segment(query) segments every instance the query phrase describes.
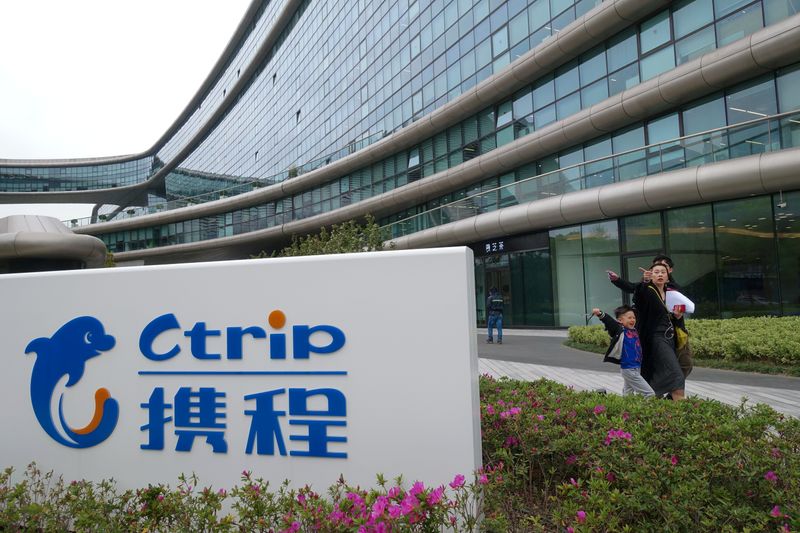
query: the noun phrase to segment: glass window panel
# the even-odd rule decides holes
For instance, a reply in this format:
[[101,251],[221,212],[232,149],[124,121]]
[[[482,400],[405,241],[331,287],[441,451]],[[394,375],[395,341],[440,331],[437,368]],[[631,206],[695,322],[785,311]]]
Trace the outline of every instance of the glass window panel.
[[557,111],[557,117],[559,121],[570,116],[581,110],[580,93],[576,92],[562,99],[557,101],[556,105]]
[[728,14],[729,14],[747,4],[753,0],[714,0],[714,5],[717,18],[721,18]]
[[725,104],[724,99],[720,96],[712,96],[712,97],[685,109],[683,112],[683,118],[684,134],[689,135],[721,127],[726,125],[725,110]]
[[603,309],[613,309],[622,303],[621,291],[607,280],[606,270],[613,270],[618,272],[620,267],[618,225],[615,219],[592,224],[583,224],[582,229],[583,260],[586,300],[586,309],[598,308]]
[[584,162],[583,151],[579,145],[579,147],[566,151],[561,152],[558,158],[559,166],[562,171],[558,174],[562,183],[562,191],[566,192],[579,189],[580,187],[578,179],[582,174],[582,167],[577,165]]
[[796,315],[800,314],[800,263],[800,208],[800,192],[794,192],[781,195],[773,195],[772,204],[777,206],[781,199],[786,203],[786,207],[776,207],[774,215],[774,223],[776,228],[780,270],[780,279],[782,310],[784,315]]
[[514,134],[514,126],[509,126],[497,132],[497,146],[501,146],[509,143],[513,141],[515,137]]
[[555,100],[555,85],[551,74],[536,81],[534,85],[533,95],[534,109],[539,109],[554,102]]
[[564,29],[568,25],[575,20],[574,11],[573,9],[567,9],[564,13],[553,19],[551,25],[553,32],[556,33]]
[[[684,135],[690,135],[726,126],[725,104],[723,96],[712,96],[686,109],[682,113]],[[687,165],[689,166],[728,159],[727,133],[723,131],[707,135],[694,137],[684,140],[683,144],[686,152]]]
[[533,109],[533,104],[532,95],[529,91],[524,93],[516,97],[513,102],[513,115],[514,119],[521,119],[532,113]]
[[777,106],[774,83],[771,75],[748,83],[726,97],[726,103],[728,111],[728,123],[733,124],[771,115],[777,113]]
[[556,112],[555,105],[551,105],[542,109],[541,109],[534,114],[535,129],[540,129],[556,120]]
[[800,13],[800,0],[764,0],[764,7],[766,24],[768,25],[773,24],[799,13]]
[[553,303],[551,265],[550,253],[548,249],[511,254],[510,264],[512,284],[511,299],[514,303],[513,308],[515,323],[519,319],[519,323],[534,326],[553,326]]
[[636,60],[638,58],[636,32],[632,29],[628,29],[609,40],[607,56],[608,67],[609,71],[614,71]]
[[667,252],[674,262],[674,269],[672,275],[681,288],[681,291],[695,303],[696,309],[693,318],[718,317],[717,281],[712,209],[711,205],[704,205],[670,210],[665,215],[668,244]]
[[507,50],[509,45],[508,36],[507,26],[503,26],[501,29],[492,35],[493,54],[496,56]]
[[476,60],[477,68],[479,69],[489,64],[492,60],[491,41],[488,39],[479,44],[476,48]]
[[601,0],[580,0],[575,4],[576,8],[576,17],[580,17],[601,3]]
[[578,89],[580,85],[579,80],[579,75],[578,62],[574,61],[556,70],[555,80],[556,98],[560,98]]
[[605,51],[603,47],[597,47],[581,57],[581,62],[579,68],[581,85],[586,85],[606,75],[606,66]]
[[587,163],[584,167],[584,178],[585,188],[595,187],[607,184],[613,182],[613,158],[609,157],[612,153],[612,145],[610,137],[605,137],[584,145],[584,157],[586,161],[601,159],[602,160],[592,163]]
[[631,150],[635,151],[614,158],[617,180],[620,181],[637,178],[646,175],[646,162],[644,150],[634,150],[645,145],[644,136],[644,128],[640,126],[618,133],[612,137],[612,142],[613,150],[615,154],[625,151]]
[[641,60],[641,80],[645,81],[675,67],[675,60],[673,46],[669,46]]
[[532,33],[530,39],[530,47],[534,48],[547,39],[551,36],[551,30],[550,26],[545,26]]
[[710,23],[714,20],[712,4],[711,0],[684,0],[677,3],[673,9],[673,22],[676,40],[683,37],[704,26]]
[[716,48],[716,43],[714,27],[710,26],[686,38],[679,41],[675,44],[677,60],[677,64],[679,65],[692,60]]
[[776,314],[780,312],[775,237],[773,229],[771,196],[758,197],[714,204],[714,214],[717,251],[717,265],[720,277],[720,300],[723,318],[751,315]]
[[554,322],[556,326],[586,325],[586,315],[584,284],[584,277],[582,268],[583,260],[581,230],[579,226],[549,231],[550,249],[552,263],[550,269],[553,279]]
[[526,12],[522,12],[511,20],[508,27],[509,33],[509,41],[511,45],[515,45],[529,35],[528,24],[528,17]]
[[661,217],[659,212],[626,217],[621,220],[624,238],[624,247],[626,252],[659,251],[663,249],[662,244],[662,238]]
[[800,108],[800,63],[794,66],[780,71],[777,77],[777,87],[779,108],[780,112],[786,112]]
[[610,75],[608,79],[609,90],[609,94],[612,95],[616,94],[632,87],[639,83],[639,66],[637,61],[628,66]]
[[586,108],[599,102],[607,98],[608,96],[608,84],[605,78],[600,80],[585,88],[581,92],[582,107]]
[[641,24],[640,33],[641,52],[646,53],[666,43],[671,39],[669,10],[665,10],[646,21]]
[[757,3],[738,12],[717,23],[718,46],[722,47],[753,33],[762,27],[762,19],[761,4]]
[[529,26],[532,30],[541,27],[550,21],[550,11],[549,0],[537,0],[531,4],[528,9]]
[[513,47],[510,51],[511,60],[512,62],[526,53],[530,48],[528,39],[525,39]]
[[552,15],[556,15],[560,13],[572,5],[574,0],[550,0],[551,10]]
[[652,120],[647,125],[647,144],[653,144],[680,137],[680,130],[678,114],[673,112],[673,114]]

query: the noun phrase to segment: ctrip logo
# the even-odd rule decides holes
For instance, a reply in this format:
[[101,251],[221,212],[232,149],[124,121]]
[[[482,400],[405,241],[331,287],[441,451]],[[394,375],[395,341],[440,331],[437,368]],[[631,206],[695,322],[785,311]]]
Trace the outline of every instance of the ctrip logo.
[[115,347],[115,337],[106,334],[100,321],[91,316],[82,316],[67,322],[49,338],[43,337],[32,340],[26,347],[26,353],[36,352],[36,360],[32,370],[30,390],[33,410],[41,426],[48,435],[62,445],[74,448],[85,448],[97,445],[107,439],[116,427],[120,408],[107,389],[101,388],[95,392],[95,409],[93,418],[87,426],[79,429],[70,428],[65,420],[62,406],[63,394],[58,398],[58,426],[55,421],[51,407],[56,386],[67,375],[66,387],[74,386],[82,378],[88,360]]

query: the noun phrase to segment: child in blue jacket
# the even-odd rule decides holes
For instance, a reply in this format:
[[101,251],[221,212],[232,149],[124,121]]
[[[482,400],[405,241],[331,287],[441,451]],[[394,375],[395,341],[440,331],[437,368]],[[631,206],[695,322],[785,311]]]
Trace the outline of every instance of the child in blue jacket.
[[641,375],[642,349],[637,330],[635,329],[636,317],[634,309],[627,305],[622,305],[614,310],[616,321],[599,309],[593,309],[592,314],[600,319],[603,323],[607,332],[611,338],[610,346],[604,358],[604,362],[610,362],[620,365],[620,371],[624,382],[623,395],[638,393],[648,397],[655,396],[653,389]]

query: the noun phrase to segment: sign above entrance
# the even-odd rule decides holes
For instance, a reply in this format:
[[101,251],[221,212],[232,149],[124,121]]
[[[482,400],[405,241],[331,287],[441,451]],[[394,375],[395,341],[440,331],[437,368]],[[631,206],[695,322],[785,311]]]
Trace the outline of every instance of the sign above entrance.
[[549,240],[547,231],[537,233],[519,236],[499,238],[474,244],[471,247],[476,256],[481,256],[488,255],[549,248]]
[[[1,466],[23,470],[31,461],[68,479],[115,479],[124,489],[177,481],[180,473],[196,473],[204,484],[226,489],[238,483],[242,469],[279,484],[284,479],[321,490],[335,483],[341,473],[352,484],[372,486],[378,473],[439,484],[480,467],[473,258],[467,248],[446,249],[44,273],[0,276],[4,304],[0,310],[0,357],[3,398],[0,409],[6,437],[0,441]],[[436,329],[419,326],[423,310],[438,317]]]

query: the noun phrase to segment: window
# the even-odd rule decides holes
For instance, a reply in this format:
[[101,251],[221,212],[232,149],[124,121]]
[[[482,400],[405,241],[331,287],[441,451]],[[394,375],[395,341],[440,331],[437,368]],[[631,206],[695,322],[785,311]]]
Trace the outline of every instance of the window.
[[671,38],[670,29],[670,24],[669,11],[665,10],[641,24],[640,32],[641,52],[644,54],[668,42]]
[[636,60],[638,56],[637,51],[637,43],[636,34],[633,29],[629,29],[612,38],[609,42],[607,53],[608,70],[612,72]]
[[731,43],[753,33],[762,27],[762,15],[760,2],[742,10],[717,23],[718,45],[721,47]]
[[645,81],[654,77],[675,67],[675,60],[673,46],[669,46],[660,50],[641,60],[641,80]]
[[677,64],[679,65],[692,60],[716,48],[715,32],[713,25],[686,38],[676,43],[675,48],[676,48]]
[[712,5],[711,0],[683,0],[674,6],[673,17],[673,21],[675,34],[675,38],[679,39],[708,24],[714,20]]

